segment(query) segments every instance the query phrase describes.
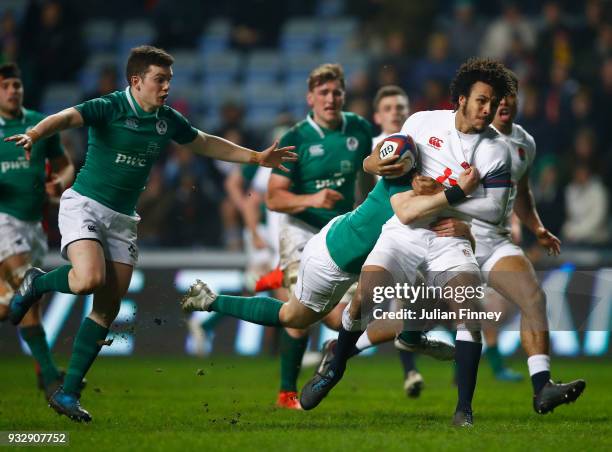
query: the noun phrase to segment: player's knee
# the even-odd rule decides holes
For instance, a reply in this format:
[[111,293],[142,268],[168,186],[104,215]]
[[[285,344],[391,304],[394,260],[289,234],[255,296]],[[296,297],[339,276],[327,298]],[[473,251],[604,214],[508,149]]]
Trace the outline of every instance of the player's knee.
[[90,294],[105,285],[105,274],[102,272],[98,272],[94,271],[89,273],[76,276],[78,277],[74,279],[74,284],[71,283],[71,290],[77,294]]

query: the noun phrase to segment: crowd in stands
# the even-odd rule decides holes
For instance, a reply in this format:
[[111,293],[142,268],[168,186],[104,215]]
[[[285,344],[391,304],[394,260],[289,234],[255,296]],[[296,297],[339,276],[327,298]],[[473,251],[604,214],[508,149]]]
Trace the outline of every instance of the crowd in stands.
[[[263,148],[288,127],[305,116],[306,75],[316,64],[341,61],[347,72],[347,109],[370,119],[373,94],[383,84],[398,84],[409,92],[411,111],[452,108],[448,98],[448,84],[460,63],[471,56],[488,56],[501,60],[518,74],[520,85],[518,122],[536,138],[537,158],[531,173],[533,191],[545,224],[567,244],[592,246],[611,243],[609,216],[612,142],[607,130],[612,118],[612,3],[601,0],[532,2],[528,1],[442,0],[411,2],[400,0],[321,0],[310,2],[271,0],[237,0],[221,2],[154,0],[124,1],[1,0],[0,5],[0,61],[18,61],[24,73],[27,106],[49,112],[125,87],[123,64],[130,47],[147,42],[164,47],[176,56],[170,104],[190,118],[197,127],[253,148]],[[241,249],[240,220],[223,190],[223,182],[231,167],[188,153],[177,146],[170,147],[154,169],[140,203],[142,246],[205,246]],[[83,164],[86,136],[81,133],[64,138],[78,166]]]

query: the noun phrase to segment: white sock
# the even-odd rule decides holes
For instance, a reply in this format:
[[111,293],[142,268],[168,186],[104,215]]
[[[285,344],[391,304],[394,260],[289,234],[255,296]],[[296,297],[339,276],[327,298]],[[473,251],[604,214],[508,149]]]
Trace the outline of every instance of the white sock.
[[373,345],[368,336],[367,331],[364,331],[362,335],[360,336],[355,345],[357,349],[361,351],[366,349],[372,346]]
[[537,355],[533,355],[528,358],[527,362],[530,376],[545,371],[550,371],[550,356],[543,354],[539,354]]
[[456,339],[458,341],[464,341],[468,342],[481,343],[480,337],[480,332],[474,332],[475,334],[466,329],[465,324],[457,324]]

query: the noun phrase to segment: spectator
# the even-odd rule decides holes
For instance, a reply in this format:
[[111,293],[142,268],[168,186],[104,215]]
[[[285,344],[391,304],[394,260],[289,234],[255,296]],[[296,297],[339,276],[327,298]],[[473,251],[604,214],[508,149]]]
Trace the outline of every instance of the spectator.
[[97,86],[94,90],[89,92],[84,96],[83,101],[100,97],[107,94],[114,92],[118,89],[117,70],[116,66],[105,66],[101,68],[99,75]]
[[449,51],[448,37],[442,33],[432,33],[429,38],[427,50],[427,55],[416,63],[409,79],[412,88],[412,92],[420,92],[424,87],[426,81],[432,79],[438,79],[446,85],[449,83],[457,69],[457,63],[450,58]]
[[572,244],[589,245],[595,245],[607,242],[609,236],[608,211],[608,204],[609,200],[607,190],[598,177],[594,175],[588,165],[580,164],[574,168],[572,182],[565,188],[565,200],[567,216],[562,228],[562,236],[564,240]]
[[513,37],[520,39],[525,48],[531,51],[534,47],[536,43],[536,34],[533,25],[521,13],[516,3],[508,2],[503,9],[502,17],[495,20],[490,24],[485,33],[480,51],[481,56],[489,57],[504,61],[510,50],[513,41]]
[[422,90],[423,94],[422,96],[418,97],[414,103],[413,112],[429,110],[437,110],[452,109],[454,108],[450,100],[447,88],[448,84],[436,79],[430,79],[425,81],[424,89]]
[[24,59],[25,66],[31,69],[33,77],[31,86],[25,86],[25,91],[32,95],[30,106],[37,107],[47,84],[51,82],[66,82],[74,79],[77,71],[82,65],[85,55],[79,28],[81,21],[76,19],[68,3],[57,0],[49,0],[41,4],[37,2],[30,2],[22,24],[19,43],[23,47],[19,50]]

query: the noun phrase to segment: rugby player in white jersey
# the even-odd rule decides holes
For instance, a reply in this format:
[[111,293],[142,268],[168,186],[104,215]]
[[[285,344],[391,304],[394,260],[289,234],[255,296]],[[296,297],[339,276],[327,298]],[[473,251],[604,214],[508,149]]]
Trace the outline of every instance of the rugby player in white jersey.
[[[487,286],[485,310],[491,310],[487,300],[492,296],[503,297],[521,309],[521,338],[523,348],[528,357],[528,366],[533,388],[533,404],[535,412],[542,414],[550,412],[558,405],[575,401],[586,387],[583,379],[564,384],[553,383],[550,378],[549,334],[546,316],[545,295],[537,280],[533,267],[520,248],[512,242],[510,220],[512,211],[534,234],[540,245],[556,256],[560,251],[560,241],[542,223],[538,215],[529,183],[529,170],[535,158],[535,141],[520,125],[513,123],[517,112],[517,94],[518,82],[515,75],[509,72],[512,82],[513,92],[501,100],[492,124],[509,146],[511,159],[511,174],[512,186],[505,220],[496,225],[475,218],[472,222],[472,232],[477,241],[476,257]],[[394,339],[395,331],[388,330],[377,334],[371,345],[377,345]],[[425,192],[430,192],[435,180],[431,178]],[[442,228],[437,233],[446,234]],[[428,180],[421,178],[425,185]]]
[[510,221],[513,210],[521,222],[535,235],[540,245],[553,255],[560,254],[560,241],[543,224],[538,214],[529,181],[529,172],[535,158],[536,145],[532,136],[522,127],[514,122],[517,112],[517,99],[518,81],[515,75],[510,72],[514,89],[512,93],[502,99],[492,125],[500,134],[511,150],[511,177],[513,185],[505,219],[501,224],[492,224],[476,219],[472,222],[472,231],[477,241],[476,258],[481,268],[483,278],[489,287],[521,309],[521,340],[523,348],[528,357],[527,362],[533,388],[533,408],[539,414],[548,413],[561,404],[575,401],[586,387],[585,381],[580,379],[566,384],[556,384],[550,380],[550,348],[549,327],[546,315],[546,296],[539,283],[534,268],[521,249],[511,241]]
[[[403,126],[402,133],[411,136],[417,145],[421,160],[420,174],[434,178],[448,189],[444,192],[450,204],[456,207],[408,225],[413,219],[402,214],[402,209],[410,200],[397,198],[391,190],[391,203],[396,214],[384,226],[380,238],[364,264],[360,280],[362,305],[371,306],[375,287],[390,286],[399,283],[415,284],[417,267],[421,267],[427,272],[430,285],[464,290],[470,287],[475,294],[480,283],[480,271],[468,240],[462,237],[449,237],[445,231],[446,226],[438,224],[435,231],[428,228],[432,221],[444,217],[478,218],[493,224],[503,221],[510,192],[510,159],[508,147],[495,130],[489,127],[495,114],[499,101],[511,91],[511,80],[504,66],[492,60],[472,58],[460,67],[451,85],[451,94],[457,110],[419,112],[411,116]],[[479,322],[458,324],[456,351],[458,398],[453,423],[459,426],[473,426],[471,403],[475,387],[478,365],[482,348]],[[324,375],[318,374],[304,386],[300,400],[304,408],[314,408],[343,376],[347,359],[351,356],[362,327],[360,307],[354,300],[343,320],[335,356]],[[480,175],[482,183],[469,199],[457,184],[456,176],[469,169]],[[470,307],[477,312],[478,304],[472,303]]]

